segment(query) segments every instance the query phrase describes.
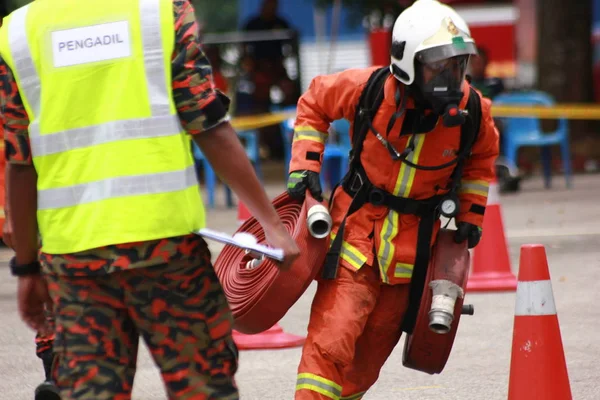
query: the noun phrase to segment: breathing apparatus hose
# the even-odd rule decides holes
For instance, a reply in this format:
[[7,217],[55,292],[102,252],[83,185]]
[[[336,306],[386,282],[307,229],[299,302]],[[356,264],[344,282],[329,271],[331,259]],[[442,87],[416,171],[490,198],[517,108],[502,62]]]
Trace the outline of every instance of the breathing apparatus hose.
[[[298,300],[311,283],[322,266],[328,248],[331,219],[325,206],[308,194],[304,202],[293,199],[285,192],[273,200],[273,204],[282,222],[301,250],[301,254],[288,271],[283,271],[270,259],[257,260],[238,247],[226,245],[214,263],[214,267],[225,293],[234,317],[234,329],[247,334],[255,334],[267,330],[280,320],[294,303]],[[264,231],[256,219],[251,217],[241,225],[237,232],[245,232],[253,235],[258,243],[267,245]]]

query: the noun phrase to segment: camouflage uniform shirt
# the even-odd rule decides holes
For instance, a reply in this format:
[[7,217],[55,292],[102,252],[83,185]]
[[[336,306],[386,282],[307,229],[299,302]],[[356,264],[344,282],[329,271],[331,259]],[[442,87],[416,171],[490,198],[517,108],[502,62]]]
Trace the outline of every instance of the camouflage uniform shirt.
[[[227,112],[225,106],[217,96],[217,90],[214,85],[210,63],[202,51],[198,36],[199,32],[193,9],[188,0],[174,0],[175,30],[176,45],[172,58],[172,91],[180,121],[187,132],[192,135],[199,134],[227,120]],[[174,260],[184,259],[200,249],[207,251],[205,242],[197,235],[188,235],[144,242],[111,245],[78,253],[61,255],[41,253],[40,258],[47,272],[77,276],[85,276],[108,273],[120,270],[158,265]],[[3,117],[5,125],[5,154],[7,162],[13,164],[32,165],[32,158],[28,131],[29,119],[21,99],[15,79],[7,64],[0,57],[0,113]]]

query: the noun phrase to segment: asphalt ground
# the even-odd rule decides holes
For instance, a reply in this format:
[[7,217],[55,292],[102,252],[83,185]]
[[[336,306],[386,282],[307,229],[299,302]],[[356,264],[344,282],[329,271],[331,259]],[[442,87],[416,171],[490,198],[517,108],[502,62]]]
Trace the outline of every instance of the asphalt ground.
[[[600,175],[576,176],[573,190],[565,190],[563,177],[555,177],[553,189],[545,190],[540,179],[527,180],[518,194],[501,196],[502,211],[513,272],[517,273],[521,244],[542,243],[546,249],[573,397],[578,400],[600,400],[600,367],[597,359],[600,354],[600,295]],[[466,303],[475,304],[475,315],[462,317],[451,356],[442,374],[433,376],[407,369],[402,366],[403,339],[383,368],[378,381],[364,398],[370,400],[406,399],[411,400],[498,400],[507,398],[515,301],[515,292],[501,293],[467,294]],[[5,248],[0,250],[0,266],[5,278],[0,281],[0,373],[0,399],[23,400],[33,398],[33,390],[43,377],[41,362],[35,357],[34,334],[20,320],[16,310],[15,279],[10,276],[7,264],[12,252]],[[297,366],[300,359],[301,348],[280,350],[241,351],[239,371],[237,377],[242,399],[257,400],[280,400],[293,398]],[[145,347],[141,346],[133,398],[143,400],[166,399],[160,376]],[[287,333],[306,335],[310,304],[316,288],[312,285],[279,323]],[[208,211],[209,227],[232,233],[236,227],[236,209],[225,209],[222,194],[219,190],[217,208]],[[283,190],[283,182],[266,184],[272,198]],[[221,247],[211,243],[214,260]]]

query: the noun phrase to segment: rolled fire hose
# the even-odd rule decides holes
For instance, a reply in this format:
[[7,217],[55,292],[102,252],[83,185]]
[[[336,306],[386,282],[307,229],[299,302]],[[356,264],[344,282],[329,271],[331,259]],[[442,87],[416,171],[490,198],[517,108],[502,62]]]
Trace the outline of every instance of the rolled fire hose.
[[[234,316],[234,328],[242,333],[253,334],[262,332],[270,328],[278,322],[301,296],[312,282],[321,268],[329,246],[329,236],[332,225],[332,220],[324,203],[319,202],[307,193],[304,203],[293,199],[285,192],[273,200],[273,204],[283,223],[300,248],[300,255],[287,271],[281,271],[274,262],[268,259],[258,261],[241,248],[229,245],[225,246],[213,264]],[[259,244],[267,245],[264,232],[256,219],[251,217],[240,226],[236,233],[245,232],[253,235]]]

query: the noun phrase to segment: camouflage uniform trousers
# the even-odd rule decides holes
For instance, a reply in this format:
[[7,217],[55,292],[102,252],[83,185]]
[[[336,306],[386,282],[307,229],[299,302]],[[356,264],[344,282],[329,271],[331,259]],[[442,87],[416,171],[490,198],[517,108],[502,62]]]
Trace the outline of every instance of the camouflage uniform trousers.
[[139,338],[141,334],[155,362],[159,367],[170,399],[193,400],[217,399],[232,400],[240,397],[233,377],[237,370],[238,350],[232,338],[233,318],[221,286],[210,262],[210,252],[206,249],[161,265],[126,270],[90,277],[83,277],[47,274],[49,289],[55,306],[56,332],[54,348],[58,361],[53,374],[63,399],[130,400],[135,375]]
[[36,355],[41,358],[42,354],[52,351],[53,344],[55,336],[54,331],[54,326],[55,322],[53,312],[52,310],[46,310],[46,319],[51,329],[49,334],[42,335],[39,331],[35,337],[36,351]]

